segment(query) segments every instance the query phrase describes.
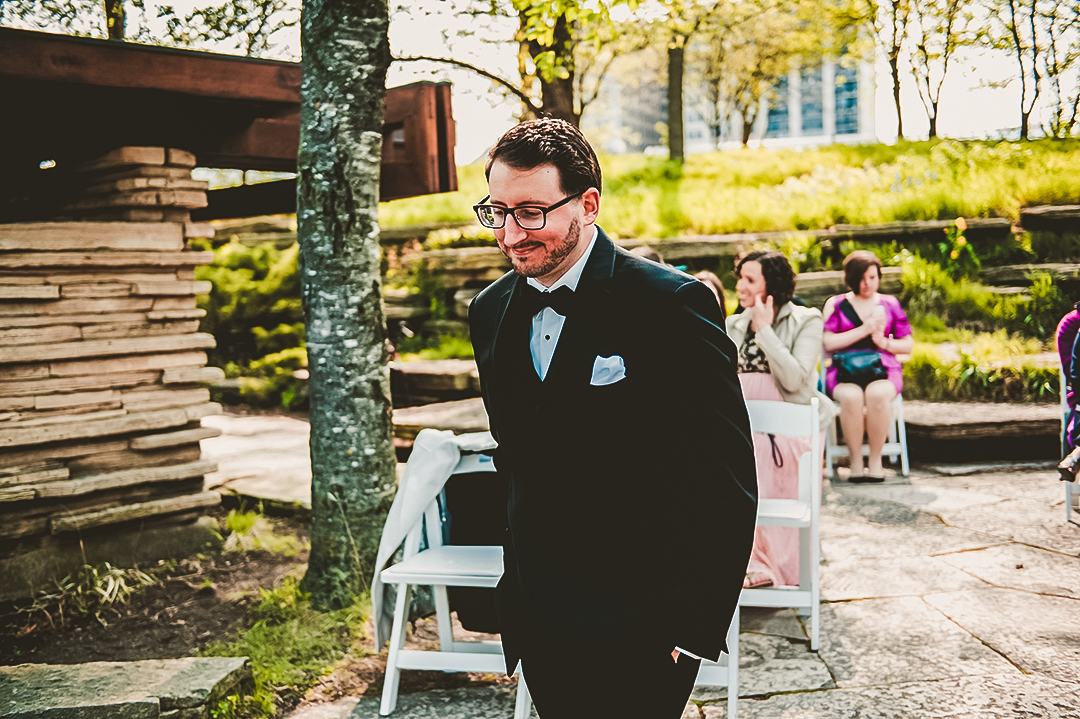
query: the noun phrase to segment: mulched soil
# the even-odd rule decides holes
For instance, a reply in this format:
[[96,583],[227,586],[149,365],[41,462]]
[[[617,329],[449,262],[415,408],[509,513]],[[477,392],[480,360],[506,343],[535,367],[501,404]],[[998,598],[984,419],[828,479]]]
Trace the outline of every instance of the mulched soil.
[[[307,559],[306,550],[295,557],[285,557],[259,551],[244,553],[217,553],[183,559],[173,569],[142,567],[160,581],[133,594],[125,604],[102,612],[98,621],[93,615],[61,614],[51,607],[48,614],[19,612],[20,604],[0,605],[0,664],[39,663],[43,664],[176,658],[194,655],[212,641],[226,639],[245,626],[250,626],[249,609],[260,601],[258,587],[271,588],[279,585],[286,574],[303,572]],[[278,533],[293,532],[304,538],[308,532],[305,523],[279,518]],[[219,521],[226,511],[217,510]]]
[[[277,588],[287,575],[302,576],[306,569],[307,551],[291,558],[260,551],[243,552],[217,552],[181,560],[173,567],[142,568],[160,580],[158,584],[141,589],[115,610],[102,611],[100,621],[92,615],[60,614],[52,607],[48,614],[19,612],[27,604],[0,604],[0,665],[31,663],[51,664],[177,658],[195,655],[212,642],[231,639],[239,629],[250,627],[254,620],[250,610],[260,601],[259,588]],[[369,624],[366,637],[305,695],[284,686],[279,693],[279,717],[301,704],[318,704],[349,696],[380,696],[385,674],[386,650],[376,654]],[[477,683],[492,684],[517,682],[502,675],[404,671],[400,686],[401,693],[462,687]],[[406,645],[410,648],[438,649],[434,617],[415,622]],[[289,517],[275,519],[275,533],[293,533],[305,541],[309,532],[306,522]],[[488,636],[466,632],[456,625],[455,639],[484,639]],[[222,520],[226,510],[218,509],[218,520]]]

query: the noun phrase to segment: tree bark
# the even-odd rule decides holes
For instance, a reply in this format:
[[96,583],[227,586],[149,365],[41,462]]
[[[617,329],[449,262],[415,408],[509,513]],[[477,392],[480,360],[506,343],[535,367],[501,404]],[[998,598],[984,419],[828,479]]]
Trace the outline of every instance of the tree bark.
[[929,118],[929,139],[933,139],[937,138],[937,130],[938,108],[939,102],[931,101],[932,113]]
[[396,487],[385,323],[381,307],[379,235],[377,212],[386,73],[389,65],[388,8],[385,0],[305,0],[302,18],[302,49],[301,140],[298,161],[298,236],[310,375],[312,486],[311,553],[303,587],[320,611],[350,605],[371,579],[381,531]]
[[894,103],[897,114],[897,139],[899,141],[904,139],[901,109],[899,63],[899,52],[900,48],[896,47],[894,51],[890,55],[889,59],[892,79],[893,83],[893,95]]
[[536,114],[565,120],[576,127],[580,126],[580,112],[575,110],[574,97],[575,76],[574,45],[570,26],[565,15],[560,15],[556,20],[553,32],[553,42],[550,48],[532,40],[529,44],[531,54],[534,58],[544,52],[552,50],[567,73],[566,77],[545,78],[543,73],[537,72],[541,90],[541,100],[542,106]]
[[104,9],[106,14],[108,39],[113,40],[124,40],[125,36],[125,24],[126,22],[124,4],[124,0],[103,0]]
[[742,126],[741,142],[743,147],[747,146],[752,134],[754,121],[753,119],[748,121],[744,118]]
[[683,83],[685,56],[685,48],[681,45],[668,47],[668,81],[667,96],[668,104],[667,111],[669,158],[674,161],[682,163],[685,157],[684,142],[683,103]]

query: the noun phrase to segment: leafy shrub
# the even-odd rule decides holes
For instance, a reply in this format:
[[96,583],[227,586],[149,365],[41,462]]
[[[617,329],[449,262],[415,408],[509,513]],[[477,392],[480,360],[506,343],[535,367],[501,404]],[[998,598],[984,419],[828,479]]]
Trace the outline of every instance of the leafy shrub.
[[474,225],[461,228],[448,228],[436,230],[429,233],[422,245],[424,250],[435,250],[490,246],[497,247],[497,243],[493,231],[478,225]]
[[1030,274],[1032,283],[1027,297],[994,293],[989,288],[966,278],[955,279],[937,264],[908,253],[902,253],[903,281],[904,288],[902,299],[912,320],[919,321],[922,317],[935,316],[946,326],[991,332],[1002,329],[1032,337],[1047,338],[1052,334],[1059,319],[1070,310],[1071,306],[1047,273],[1036,271]]
[[957,360],[945,360],[932,347],[918,343],[911,358],[904,366],[904,394],[905,398],[935,401],[1057,401],[1059,389],[1059,374],[1056,366],[1036,366],[1019,357],[1006,361],[986,361],[967,349],[961,349]]
[[196,269],[196,278],[212,282],[212,292],[200,298],[199,306],[207,311],[201,328],[215,336],[217,347],[209,352],[209,364],[225,369],[227,381],[212,390],[215,400],[230,404],[245,403],[257,406],[280,406],[286,409],[302,409],[307,403],[306,382],[295,377],[296,371],[306,367],[305,331],[297,263],[298,244],[281,249],[269,243],[250,246],[230,241],[214,249],[214,263]]
[[425,360],[448,359],[472,359],[474,355],[471,341],[467,336],[455,335],[442,335],[432,338],[427,338],[417,335],[409,338],[404,338],[397,344],[397,349],[402,359],[406,361],[417,359]]

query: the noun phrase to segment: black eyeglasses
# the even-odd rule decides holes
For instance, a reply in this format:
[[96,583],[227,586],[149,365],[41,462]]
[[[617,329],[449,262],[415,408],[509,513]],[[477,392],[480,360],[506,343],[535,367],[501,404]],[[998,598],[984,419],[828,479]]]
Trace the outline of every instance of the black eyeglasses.
[[491,229],[502,229],[505,225],[507,216],[512,215],[515,221],[522,230],[539,230],[545,227],[548,213],[583,195],[583,191],[569,196],[558,202],[549,206],[524,205],[515,207],[506,207],[484,203],[490,198],[490,194],[473,206],[474,211],[483,226]]

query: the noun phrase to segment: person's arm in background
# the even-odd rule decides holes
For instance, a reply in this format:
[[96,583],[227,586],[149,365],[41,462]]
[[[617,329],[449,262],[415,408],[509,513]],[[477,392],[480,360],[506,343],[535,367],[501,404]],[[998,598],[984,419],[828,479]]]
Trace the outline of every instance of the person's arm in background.
[[[823,337],[823,320],[820,314],[815,312],[812,316],[807,316],[802,319],[791,347],[787,347],[770,325],[756,334],[756,342],[765,354],[774,380],[788,392],[797,392],[800,388],[812,384],[821,352]],[[787,321],[795,321],[792,317]]]
[[872,335],[875,344],[881,349],[893,355],[911,353],[914,345],[913,333],[905,313],[896,298],[890,297],[886,301],[889,306],[889,331],[892,336],[886,336],[884,330],[877,332]]

